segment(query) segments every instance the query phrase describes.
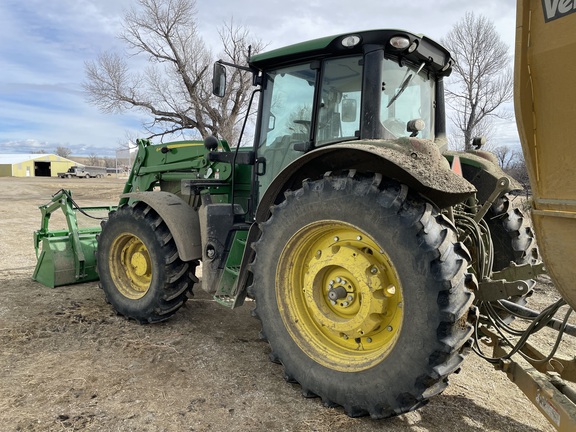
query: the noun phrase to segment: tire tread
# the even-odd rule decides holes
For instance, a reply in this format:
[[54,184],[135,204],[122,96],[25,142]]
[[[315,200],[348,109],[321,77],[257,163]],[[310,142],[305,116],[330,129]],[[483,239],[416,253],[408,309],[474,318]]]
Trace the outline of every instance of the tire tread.
[[[177,310],[181,308],[192,294],[193,285],[198,280],[194,274],[198,261],[184,262],[179,257],[175,242],[166,224],[158,214],[149,206],[141,201],[131,205],[125,205],[110,213],[108,221],[102,224],[102,232],[99,237],[99,244],[103,237],[107,235],[107,229],[110,225],[127,218],[132,218],[140,224],[149,228],[160,245],[160,256],[164,257],[162,264],[166,277],[163,285],[158,293],[152,293],[155,297],[153,303],[144,308],[138,309],[124,307],[121,302],[115,300],[116,296],[122,296],[114,285],[105,287],[101,279],[99,285],[105,292],[106,300],[113,306],[117,313],[129,319],[133,319],[142,324],[159,322],[170,318]],[[107,261],[99,249],[97,262],[99,274],[109,271],[103,264]]]
[[[447,387],[448,376],[459,368],[468,350],[466,344],[473,330],[472,315],[468,314],[474,298],[472,290],[476,287],[474,281],[468,276],[467,267],[470,255],[464,245],[456,241],[456,230],[453,224],[443,216],[437,213],[432,205],[412,195],[407,186],[388,180],[383,180],[380,174],[365,178],[345,176],[336,177],[326,176],[320,180],[312,182],[304,182],[301,190],[285,192],[285,200],[273,207],[270,218],[261,224],[261,229],[264,234],[268,228],[273,229],[275,215],[288,207],[294,201],[307,194],[320,192],[329,189],[335,191],[345,190],[361,197],[367,196],[377,192],[376,203],[383,208],[392,209],[402,220],[403,224],[416,227],[418,243],[429,259],[431,273],[444,289],[438,290],[439,315],[443,321],[438,325],[436,347],[429,357],[428,371],[414,381],[414,393],[406,393],[398,396],[394,406],[375,399],[364,406],[343,404],[343,409],[348,416],[355,417],[368,415],[376,419],[398,415],[417,408],[427,403],[428,398],[440,393]],[[329,394],[324,394],[318,390],[312,390],[303,386],[302,393],[307,397],[319,396],[325,405],[331,406],[338,405]],[[263,235],[253,246],[256,253],[250,269],[257,274],[260,265],[259,256],[267,238]],[[254,273],[253,283],[249,288],[249,292],[256,295],[256,305],[252,314],[261,321],[258,300],[258,291],[262,283]],[[282,361],[272,347],[271,358],[282,364]],[[289,372],[285,364],[285,375],[293,380],[294,374]],[[260,333],[266,341],[265,329]]]

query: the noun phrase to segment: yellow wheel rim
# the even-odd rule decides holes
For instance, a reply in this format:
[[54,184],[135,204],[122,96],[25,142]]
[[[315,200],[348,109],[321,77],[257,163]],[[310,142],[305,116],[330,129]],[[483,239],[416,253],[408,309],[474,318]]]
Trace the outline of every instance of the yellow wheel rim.
[[152,269],[150,257],[148,250],[143,242],[137,236],[127,233],[123,233],[116,238],[112,244],[109,265],[112,277],[115,282],[117,287],[121,294],[130,299],[138,299],[143,297],[149,289],[152,276]]
[[291,237],[281,254],[276,274],[276,296],[283,321],[296,344],[314,361],[335,370],[355,372],[367,369],[377,364],[388,355],[399,337],[403,321],[402,289],[395,267],[383,248],[359,228],[346,223],[334,221],[319,221],[306,226]]

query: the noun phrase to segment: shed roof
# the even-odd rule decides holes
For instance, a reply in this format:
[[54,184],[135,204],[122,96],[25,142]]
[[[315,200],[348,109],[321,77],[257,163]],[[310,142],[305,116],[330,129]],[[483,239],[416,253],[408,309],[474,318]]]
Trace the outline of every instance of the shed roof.
[[47,161],[55,161],[76,163],[69,159],[58,156],[54,154],[37,154],[0,154],[0,165],[10,165],[17,164],[25,162],[32,160]]

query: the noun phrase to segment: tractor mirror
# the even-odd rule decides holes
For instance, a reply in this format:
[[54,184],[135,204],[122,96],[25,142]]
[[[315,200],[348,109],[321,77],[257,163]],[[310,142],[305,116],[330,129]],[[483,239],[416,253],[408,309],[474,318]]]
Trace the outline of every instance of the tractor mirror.
[[357,101],[354,99],[342,99],[342,122],[356,122],[357,106]]
[[220,62],[214,62],[212,82],[213,92],[214,96],[223,97],[226,90],[226,68]]

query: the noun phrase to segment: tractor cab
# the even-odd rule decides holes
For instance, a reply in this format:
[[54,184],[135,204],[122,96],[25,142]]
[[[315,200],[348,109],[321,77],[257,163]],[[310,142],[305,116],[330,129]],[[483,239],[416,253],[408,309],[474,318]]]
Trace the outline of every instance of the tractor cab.
[[[286,166],[309,151],[333,144],[363,140],[393,140],[404,137],[416,137],[434,141],[445,136],[443,88],[442,79],[451,73],[451,60],[448,52],[432,40],[400,30],[377,30],[328,37],[290,46],[254,56],[250,59],[249,66],[257,75],[255,82],[261,86],[260,105],[254,146],[259,163],[258,180],[260,197],[264,193],[272,181]],[[217,90],[223,89],[221,81],[215,84]]]

